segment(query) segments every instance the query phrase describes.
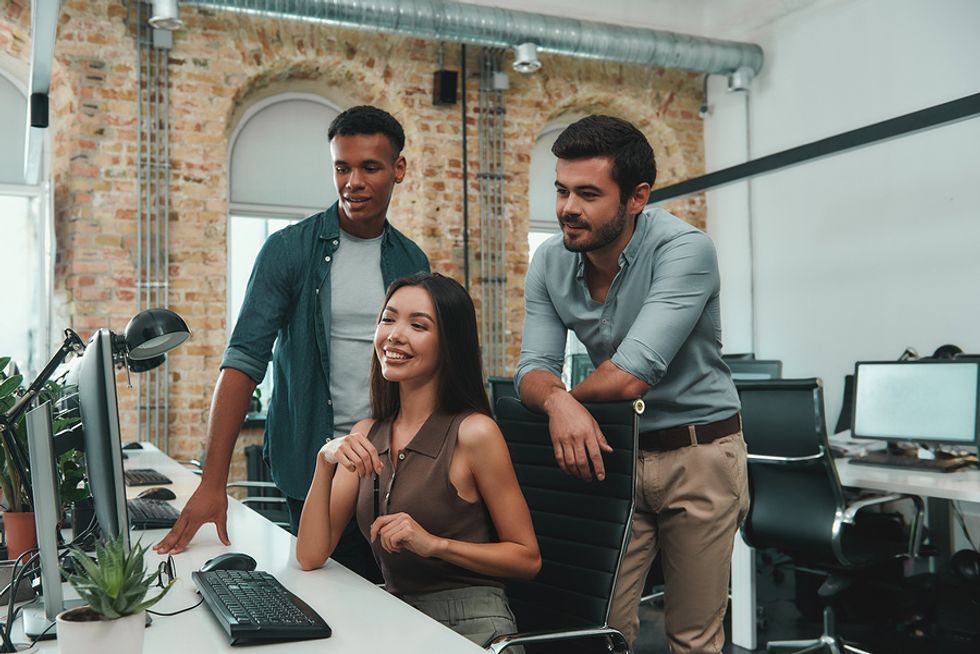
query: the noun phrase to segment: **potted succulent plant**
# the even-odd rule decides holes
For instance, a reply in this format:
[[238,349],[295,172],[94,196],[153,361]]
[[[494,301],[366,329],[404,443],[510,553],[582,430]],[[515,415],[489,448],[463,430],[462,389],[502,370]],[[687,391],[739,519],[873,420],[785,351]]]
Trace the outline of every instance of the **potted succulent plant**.
[[154,598],[145,599],[148,591],[158,577],[158,573],[145,574],[144,555],[148,548],[137,543],[126,554],[121,537],[97,544],[95,561],[76,547],[70,551],[75,572],[65,572],[69,582],[88,605],[66,610],[57,616],[58,649],[61,654],[104,654],[109,651],[124,654],[141,654],[145,624],[145,611],[159,601],[175,582],[171,579]]

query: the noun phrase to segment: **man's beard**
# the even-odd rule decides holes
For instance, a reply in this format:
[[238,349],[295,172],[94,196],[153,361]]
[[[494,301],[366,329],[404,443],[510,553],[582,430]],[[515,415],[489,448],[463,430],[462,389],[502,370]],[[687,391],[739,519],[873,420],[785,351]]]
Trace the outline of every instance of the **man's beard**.
[[[568,251],[575,252],[589,252],[603,248],[619,238],[626,226],[627,222],[626,204],[621,204],[615,218],[605,224],[594,232],[591,239],[580,239],[574,243],[570,242],[567,235],[563,235],[563,244]],[[561,219],[561,224],[568,224],[575,226],[582,224],[569,220]]]

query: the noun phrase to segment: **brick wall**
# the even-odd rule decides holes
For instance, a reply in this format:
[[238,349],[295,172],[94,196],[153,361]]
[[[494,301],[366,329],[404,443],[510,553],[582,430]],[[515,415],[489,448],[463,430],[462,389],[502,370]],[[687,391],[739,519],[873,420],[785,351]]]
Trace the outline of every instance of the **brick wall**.
[[[226,236],[228,193],[228,138],[245,108],[258,99],[287,89],[318,93],[341,104],[374,103],[394,113],[406,128],[409,175],[395,195],[390,214],[394,222],[428,252],[434,269],[461,279],[463,268],[461,131],[459,106],[435,107],[431,105],[431,76],[437,65],[437,42],[186,7],[180,8],[187,28],[176,33],[170,59],[171,180],[170,250],[171,306],[188,321],[193,338],[171,354],[171,454],[186,458],[201,455],[210,397],[226,339]],[[58,246],[56,293],[59,314],[84,336],[102,325],[121,329],[135,311],[137,70],[133,31],[127,3],[113,0],[70,0],[62,3],[52,96],[53,168]],[[604,112],[628,118],[648,135],[658,156],[659,186],[703,173],[702,126],[697,114],[701,84],[697,74],[542,55],[543,70],[528,78],[511,72],[505,129],[508,365],[516,365],[523,321],[523,279],[527,265],[528,170],[532,143],[544,126],[565,114]],[[471,289],[478,302],[481,288],[472,272],[478,270],[477,117],[478,48],[470,48],[468,109]],[[0,53],[9,60],[28,60],[29,2],[10,0],[0,10]],[[706,212],[703,195],[676,202],[670,209],[701,228]],[[119,385],[124,439],[135,437],[135,391]],[[447,67],[456,68],[458,46],[446,44]],[[240,459],[232,474],[244,474]],[[254,432],[244,442],[260,440]]]

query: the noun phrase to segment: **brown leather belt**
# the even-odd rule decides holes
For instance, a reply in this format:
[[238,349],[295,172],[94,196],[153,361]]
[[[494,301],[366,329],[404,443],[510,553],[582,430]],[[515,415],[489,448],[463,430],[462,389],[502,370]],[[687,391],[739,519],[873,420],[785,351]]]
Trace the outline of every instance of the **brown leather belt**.
[[697,444],[707,444],[724,437],[737,433],[741,430],[740,413],[736,413],[730,417],[713,423],[698,425],[687,425],[640,433],[639,438],[639,446],[640,450],[661,452],[669,451]]

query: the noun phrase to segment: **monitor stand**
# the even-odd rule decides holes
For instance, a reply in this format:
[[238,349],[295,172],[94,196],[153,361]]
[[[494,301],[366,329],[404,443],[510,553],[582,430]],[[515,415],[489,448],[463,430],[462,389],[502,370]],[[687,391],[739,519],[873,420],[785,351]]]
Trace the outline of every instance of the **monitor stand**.
[[[46,606],[31,606],[23,608],[23,621],[25,634],[28,638],[40,640],[53,639],[57,637],[57,627],[52,625],[56,622],[46,616]],[[62,611],[86,605],[84,600],[78,599],[62,600]]]

